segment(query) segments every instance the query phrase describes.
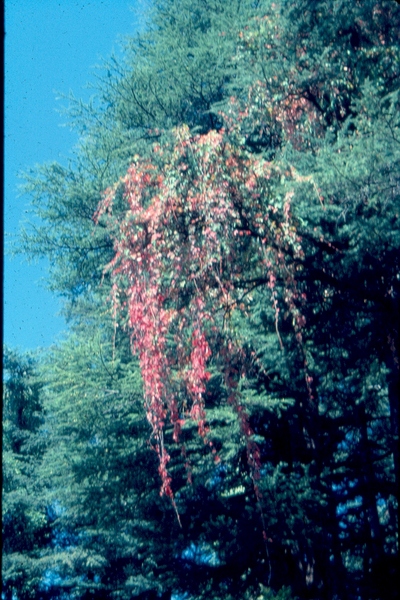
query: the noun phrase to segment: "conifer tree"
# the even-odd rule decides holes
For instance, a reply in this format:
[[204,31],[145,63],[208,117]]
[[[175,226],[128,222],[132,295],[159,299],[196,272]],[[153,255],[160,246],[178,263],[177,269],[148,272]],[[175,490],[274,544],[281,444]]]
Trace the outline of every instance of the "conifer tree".
[[[237,2],[167,0],[154,3],[149,30],[128,44],[128,59],[121,72],[114,62],[102,83],[99,106],[72,108],[82,140],[75,165],[42,167],[28,180],[43,226],[25,239],[27,252],[49,255],[53,261],[52,287],[66,295],[72,322],[84,329],[53,353],[45,369],[51,444],[45,474],[64,510],[55,523],[58,582],[79,597],[167,597],[178,591],[202,598],[252,597],[262,587],[264,597],[286,596],[288,584],[302,598],[395,598],[393,582],[397,554],[399,335],[399,8],[394,2]],[[118,329],[104,324],[108,295]],[[59,477],[53,479],[57,464],[63,464]]]
[[[316,11],[312,3],[305,3],[296,36],[305,44],[300,55],[276,51],[274,38],[282,51],[293,32],[287,25],[293,14],[291,4],[281,3],[244,34],[244,65],[249,56],[262,70],[264,80],[255,80],[246,97],[227,105],[221,116],[228,130],[193,136],[186,128],[177,129],[175,144],[156,146],[154,161],[135,159],[120,185],[108,190],[97,215],[115,237],[115,257],[108,267],[113,272],[115,305],[132,331],[133,348],[140,356],[148,418],[158,442],[162,491],[174,500],[163,433],[166,420],[171,419],[177,440],[183,413],[197,421],[201,438],[209,440],[205,399],[208,376],[205,363],[214,356],[228,388],[228,399],[239,416],[256,497],[260,500],[260,448],[255,445],[252,420],[265,429],[273,420],[269,414],[275,403],[281,410],[283,397],[294,400],[277,424],[280,431],[288,424],[288,447],[272,452],[273,483],[277,476],[295,484],[282,518],[290,523],[289,515],[304,490],[312,488],[315,505],[308,496],[298,518],[314,526],[286,541],[283,535],[273,547],[277,565],[292,563],[291,579],[299,593],[317,594],[328,585],[332,595],[338,585],[364,595],[366,589],[391,597],[385,583],[391,575],[396,551],[395,532],[398,391],[398,334],[397,227],[399,155],[398,140],[398,96],[394,84],[398,80],[397,33],[392,20],[400,17],[393,7],[388,17],[371,2],[344,12],[342,23],[325,4]],[[339,529],[349,527],[337,517],[353,505],[364,536],[351,535],[345,544]],[[114,219],[114,201],[125,197],[127,205],[125,217]],[[337,402],[337,380],[344,381],[342,395],[352,399],[349,407]],[[331,382],[325,373],[334,347],[337,364]],[[373,55],[374,92],[367,78],[367,64]],[[273,584],[279,588],[285,575],[278,566]],[[246,336],[248,317],[257,323],[253,335]],[[264,411],[252,411],[251,399],[255,394]],[[277,557],[286,542],[291,548],[285,561]],[[389,511],[386,523],[379,516],[379,505]],[[375,439],[376,426],[384,436],[380,448]],[[342,31],[345,54],[335,39]],[[326,576],[334,561],[333,577]],[[261,478],[262,489],[270,478]],[[321,47],[327,50],[321,63]],[[373,239],[374,256],[368,248]],[[302,32],[303,23],[313,26]],[[327,448],[329,436],[335,441]]]
[[3,350],[3,417],[2,538],[2,592],[6,600],[17,597],[21,599],[36,598],[39,585],[45,569],[45,563],[42,559],[43,553],[51,542],[51,517],[47,511],[46,494],[38,470],[47,441],[40,431],[40,427],[43,423],[42,384],[37,374],[37,367],[32,357],[21,355],[6,347]]

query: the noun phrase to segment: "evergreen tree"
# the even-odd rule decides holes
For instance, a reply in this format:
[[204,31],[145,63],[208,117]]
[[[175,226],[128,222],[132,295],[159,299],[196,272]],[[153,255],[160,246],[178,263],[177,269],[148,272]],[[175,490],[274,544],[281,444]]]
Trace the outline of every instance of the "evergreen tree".
[[[210,416],[216,446],[221,448],[221,460],[226,466],[217,469],[209,452],[197,444],[197,428],[189,424],[182,431],[182,445],[172,447],[173,476],[181,527],[168,500],[160,498],[159,483],[150,473],[157,472],[157,459],[149,429],[142,417],[143,398],[138,367],[121,335],[113,349],[111,329],[94,326],[93,319],[90,326],[77,331],[62,345],[48,354],[42,365],[45,388],[46,427],[50,441],[40,471],[41,478],[49,487],[48,501],[53,511],[52,544],[45,555],[50,566],[41,583],[42,592],[50,596],[64,593],[79,598],[145,598],[168,597],[179,590],[198,594],[219,593],[223,581],[226,590],[246,589],[247,585],[240,581],[241,569],[229,584],[226,580],[234,562],[244,562],[238,536],[244,541],[249,533],[253,534],[260,522],[259,514],[241,485],[241,474],[228,464],[241,458],[240,434],[234,420],[226,409],[217,406]],[[263,553],[261,537],[251,554]],[[223,552],[224,562],[216,555],[225,536]],[[240,520],[240,514],[247,504],[248,517]],[[214,395],[220,394],[216,376]],[[186,466],[179,459],[184,451]],[[166,440],[173,433],[168,430]]]
[[47,441],[40,428],[43,422],[42,384],[37,374],[35,361],[29,356],[22,356],[6,347],[3,351],[3,479],[2,502],[2,594],[6,600],[17,597],[21,599],[37,598],[37,590],[46,565],[42,559],[44,551],[51,541],[51,519],[47,509],[46,496],[38,470]]
[[[74,166],[45,165],[30,177],[28,186],[44,225],[24,240],[26,250],[53,258],[52,288],[66,295],[72,322],[83,329],[52,354],[44,369],[50,443],[42,475],[53,489],[52,506],[57,507],[52,551],[54,586],[67,589],[78,597],[169,597],[174,592],[214,598],[289,595],[288,584],[301,598],[395,598],[394,576],[397,553],[399,344],[399,8],[394,2],[236,2],[167,0],[154,3],[148,30],[130,42],[123,71],[113,62],[102,82],[98,107],[75,104],[71,110],[83,139]],[[113,332],[100,308],[109,294],[119,328]],[[125,328],[137,358],[131,358]],[[159,497],[158,468],[162,491],[171,501]]]
[[70,596],[81,598],[113,598],[156,597],[165,583],[159,572],[158,562],[155,558],[160,547],[157,541],[163,520],[169,518],[159,499],[157,483],[145,476],[147,469],[155,468],[153,456],[147,442],[147,429],[138,414],[141,403],[141,387],[137,369],[123,343],[125,359],[121,352],[112,348],[112,333],[104,324],[98,328],[92,315],[90,326],[82,326],[57,348],[49,352],[42,365],[45,388],[46,424],[51,442],[47,450],[41,474],[51,489],[51,503],[54,508],[53,541],[50,553],[53,566],[45,585],[50,595],[62,590]]
[[[252,84],[248,97],[224,108],[228,133],[193,136],[184,128],[177,130],[175,144],[155,149],[163,158],[152,163],[135,160],[121,184],[128,207],[125,219],[109,217],[109,227],[117,243],[111,267],[125,323],[128,319],[144,378],[147,416],[159,440],[158,451],[164,492],[173,497],[167,467],[170,457],[160,439],[167,417],[179,431],[180,421],[174,371],[178,371],[192,405],[189,413],[198,423],[201,437],[208,439],[202,395],[206,389],[205,359],[215,354],[229,362],[217,365],[239,391],[240,402],[231,394],[231,403],[240,416],[252,480],[260,477],[257,453],[250,433],[271,429],[271,407],[283,408],[283,398],[294,399],[277,424],[280,437],[286,431],[287,445],[270,453],[271,477],[261,478],[261,488],[281,477],[293,494],[279,497],[281,520],[291,524],[288,534],[272,540],[275,587],[280,587],[288,576],[300,594],[363,595],[369,590],[378,597],[390,597],[394,592],[385,585],[393,574],[393,557],[397,553],[395,508],[397,500],[398,331],[397,228],[399,155],[398,138],[397,54],[398,38],[392,21],[400,16],[392,6],[388,18],[371,3],[344,12],[344,19],[355,24],[345,37],[343,56],[334,40],[346,23],[335,19],[328,5],[304,4],[296,39],[302,39],[301,62],[312,66],[312,86],[308,69],[296,68],[297,54],[274,53],[271,31],[282,49],[294,31],[287,26],[294,11],[285,3],[262,19],[259,29],[249,28],[244,37],[244,65],[248,55],[259,57],[264,79]],[[112,212],[119,188],[110,189],[97,216]],[[355,511],[358,530],[346,535],[339,530],[352,528],[337,516]],[[375,58],[372,74],[377,88],[366,81],[369,57]],[[351,82],[332,79],[332,67],[337,77],[340,71],[351,73]],[[265,127],[269,134],[266,141],[253,137]],[[322,47],[327,48],[326,63],[320,61]],[[312,26],[302,40],[304,21]],[[388,511],[386,521],[379,517],[380,507]],[[272,45],[272,61],[263,63]],[[289,516],[296,507],[298,521]],[[180,334],[179,322],[189,329]],[[255,325],[253,332],[247,325],[249,318]],[[352,34],[361,27],[360,40]]]
[[36,224],[23,231],[16,250],[31,257],[44,256],[49,257],[51,266],[49,285],[57,293],[61,293],[67,301],[67,313],[79,319],[80,307],[75,310],[77,298],[89,297],[89,307],[102,279],[102,266],[112,258],[112,242],[101,226],[93,228],[93,215],[105,189],[124,174],[135,155],[145,156],[152,153],[152,142],[170,137],[170,128],[184,122],[203,131],[219,126],[219,116],[211,107],[229,94],[225,84],[235,76],[234,65],[230,66],[239,30],[260,7],[248,0],[227,3],[220,0],[209,2],[184,0],[179,2],[155,2],[150,12],[147,30],[127,41],[125,62],[113,60],[104,65],[104,75],[100,74],[94,96],[87,105],[70,96],[67,116],[80,137],[74,158],[68,166],[52,163],[39,166],[24,174],[25,183],[24,190],[31,198],[32,211],[37,218]]

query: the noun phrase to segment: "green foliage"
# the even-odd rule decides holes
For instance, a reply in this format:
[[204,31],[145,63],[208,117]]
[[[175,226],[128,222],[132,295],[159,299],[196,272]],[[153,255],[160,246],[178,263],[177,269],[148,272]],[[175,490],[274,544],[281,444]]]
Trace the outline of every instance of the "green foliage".
[[261,585],[260,588],[260,596],[257,597],[257,600],[296,600],[292,595],[290,587],[284,587],[280,589],[276,594],[271,589]]
[[156,484],[144,475],[154,462],[146,443],[147,430],[138,414],[141,401],[141,384],[135,364],[122,358],[120,353],[112,350],[110,330],[90,327],[70,336],[66,342],[49,354],[42,368],[46,379],[46,406],[49,416],[47,424],[52,442],[48,449],[42,475],[52,486],[52,505],[60,507],[54,524],[53,569],[62,587],[72,590],[81,597],[87,594],[106,594],[118,598],[131,597],[132,591],[158,590],[161,583],[155,578],[153,557],[156,553],[152,545],[145,542],[161,528],[163,516]]
[[[79,310],[75,310],[77,297],[88,295],[91,302],[98,291],[102,268],[112,257],[112,243],[102,227],[94,228],[92,218],[104,190],[124,174],[135,155],[145,156],[152,152],[152,142],[170,138],[170,127],[184,122],[203,131],[218,126],[219,118],[212,105],[226,96],[225,84],[232,76],[229,66],[239,29],[257,10],[249,0],[226,3],[221,0],[206,3],[200,1],[168,2],[155,3],[149,16],[150,30],[127,41],[125,63],[110,61],[99,76],[95,95],[87,105],[70,96],[67,114],[80,136],[73,159],[67,167],[56,163],[39,166],[24,174],[25,184],[22,190],[31,196],[35,224],[27,226],[16,248],[31,257],[46,256],[50,258],[50,287],[70,301],[66,305],[67,314],[79,319]],[[105,279],[102,292],[108,293]]]
[[[41,223],[24,238],[22,248],[29,254],[52,258],[51,286],[66,297],[73,332],[66,342],[50,352],[41,366],[40,386],[19,359],[10,356],[5,405],[5,495],[10,521],[24,535],[10,534],[9,545],[24,540],[22,548],[6,550],[6,576],[19,598],[63,590],[78,598],[167,598],[177,592],[197,598],[392,598],[398,542],[399,275],[400,128],[399,117],[399,8],[394,2],[240,2],[167,0],[154,2],[147,31],[127,43],[125,65],[111,61],[99,83],[98,99],[86,107],[72,99],[71,113],[81,137],[74,164],[39,166],[26,181]],[[142,417],[156,372],[181,411],[164,423],[162,445],[169,457],[168,472],[182,528],[168,502],[159,496],[156,451],[162,440]],[[150,348],[125,335],[128,324],[137,337],[145,333],[132,316],[133,292],[140,284],[159,309],[152,322],[172,324],[164,338],[150,344],[159,366],[140,378],[143,355],[132,357],[131,346],[140,352]],[[105,302],[111,291],[109,265],[116,249],[122,252],[112,265],[119,266],[120,321],[115,329]],[[189,403],[200,388],[205,411],[197,423],[186,419]],[[194,380],[193,340],[212,351],[206,367],[196,354],[198,379]],[[109,203],[113,191],[113,212],[94,225],[92,216],[102,198]],[[129,194],[124,196],[120,178],[129,168]],[[196,253],[203,259],[202,270],[194,268]],[[181,428],[179,443],[174,442],[177,421]],[[196,437],[200,422],[205,444]],[[222,352],[235,347],[227,362]],[[152,272],[149,257],[159,257]],[[134,308],[146,305],[137,295]]]
[[46,441],[39,428],[43,422],[42,393],[42,384],[37,374],[35,361],[29,356],[22,356],[6,347],[3,351],[3,448],[2,539],[2,570],[3,592],[7,598],[16,592],[21,599],[36,598],[36,593],[44,568],[42,558],[42,550],[48,545],[51,536],[49,516],[47,512],[43,485],[38,474]]

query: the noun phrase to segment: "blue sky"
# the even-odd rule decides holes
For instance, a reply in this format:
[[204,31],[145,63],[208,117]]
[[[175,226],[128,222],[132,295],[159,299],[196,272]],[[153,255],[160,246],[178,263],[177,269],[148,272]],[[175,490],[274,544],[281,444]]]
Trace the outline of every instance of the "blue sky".
[[[95,80],[96,67],[113,52],[120,53],[119,41],[122,36],[133,33],[138,26],[138,17],[134,10],[141,11],[146,0],[95,0],[89,1],[63,0],[5,0],[5,128],[4,205],[5,231],[12,235],[17,233],[19,226],[27,217],[29,198],[19,196],[18,186],[21,182],[17,176],[18,172],[38,164],[54,160],[66,164],[70,151],[77,142],[76,135],[63,125],[65,119],[56,111],[66,105],[66,100],[57,100],[57,92],[68,93],[71,89],[77,97],[88,99],[93,92],[84,88],[86,84]],[[65,323],[58,313],[61,306],[58,299],[50,294],[43,285],[47,272],[45,260],[33,266],[18,258],[12,259],[6,255],[4,261],[4,340],[9,346],[23,350],[33,350],[39,347],[47,347],[58,340],[65,328]]]

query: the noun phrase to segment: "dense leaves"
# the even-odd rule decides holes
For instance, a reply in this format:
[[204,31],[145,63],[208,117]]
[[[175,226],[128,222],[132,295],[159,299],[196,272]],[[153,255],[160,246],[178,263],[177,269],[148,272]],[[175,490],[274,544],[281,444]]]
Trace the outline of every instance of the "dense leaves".
[[[399,7],[393,2],[236,2],[167,0],[153,3],[147,31],[127,43],[127,61],[122,67],[111,61],[96,105],[73,104],[72,113],[82,138],[76,162],[66,169],[54,164],[31,174],[28,185],[43,223],[24,240],[26,251],[51,256],[54,267],[51,284],[65,295],[73,331],[67,341],[51,352],[41,366],[46,438],[45,461],[29,453],[46,494],[50,529],[41,543],[42,572],[28,584],[42,594],[64,594],[79,598],[170,598],[180,594],[195,598],[349,598],[395,599],[394,578],[397,555],[399,347],[399,192],[400,188]],[[22,581],[15,579],[15,594],[23,598]],[[17,456],[27,447],[23,441],[11,451]]]
[[[343,540],[338,530],[339,498],[353,488],[353,498],[361,498],[370,515],[363,561],[363,575],[372,587],[379,586],[382,554],[393,554],[391,526],[383,533],[378,514],[378,504],[394,507],[396,484],[393,468],[397,462],[398,366],[398,230],[394,231],[399,198],[398,95],[393,84],[399,76],[393,29],[387,29],[380,11],[372,6],[362,8],[367,25],[362,43],[340,29],[345,23],[333,21],[349,49],[343,57],[337,43],[333,46],[330,12],[306,12],[296,31],[297,41],[305,23],[312,19],[311,36],[308,28],[303,50],[290,58],[276,50],[292,33],[281,28],[292,15],[292,7],[278,19],[278,8],[240,36],[243,42],[238,61],[250,59],[262,69],[263,78],[250,86],[248,98],[233,100],[219,115],[227,128],[196,136],[186,128],[176,129],[174,144],[153,147],[154,161],[136,159],[119,185],[107,191],[95,218],[108,226],[114,238],[115,257],[107,268],[112,270],[114,311],[130,329],[133,350],[139,354],[147,401],[147,416],[152,425],[160,461],[162,491],[172,496],[164,437],[165,419],[173,422],[175,442],[184,419],[190,416],[198,421],[200,435],[208,441],[209,434],[204,397],[208,377],[204,362],[211,357],[224,380],[227,399],[237,413],[247,448],[248,462],[258,501],[263,497],[259,489],[261,449],[255,442],[246,400],[247,389],[264,396],[264,407],[268,412],[270,387],[263,374],[263,360],[254,343],[260,336],[260,327],[247,338],[246,320],[254,320],[262,302],[265,331],[274,331],[291,381],[281,380],[280,393],[294,398],[294,415],[303,425],[303,444],[309,448],[305,455],[290,456],[288,478],[297,468],[315,491],[319,506],[311,522],[322,524],[321,506],[328,505],[334,528],[330,535]],[[349,457],[337,483],[324,482],[324,473],[330,464],[329,479],[340,466],[337,454],[343,443],[352,456],[349,434],[339,426],[347,409],[337,404],[333,383],[324,379],[333,345],[343,359],[331,369],[342,379],[343,394],[354,397],[347,426],[357,431],[358,442],[353,449],[359,468],[377,460],[372,422],[381,423],[392,460],[386,493],[377,482],[374,469],[370,469],[363,489]],[[312,547],[323,547],[324,530],[317,527],[312,536],[322,535],[312,543],[306,534],[304,550],[292,548],[292,555],[306,556],[298,562],[308,587],[323,587],[324,571],[333,557],[339,573],[344,556],[315,556]],[[376,56],[374,89],[367,80],[366,60]],[[122,196],[128,206],[124,216],[113,214],[115,198]],[[381,395],[365,394],[372,381],[374,390],[385,388],[387,401],[381,406]],[[322,452],[323,438],[331,433],[335,440],[328,452]],[[355,19],[354,31],[360,26],[360,14],[346,11],[342,19]],[[253,132],[269,129],[268,139],[254,140]],[[192,359],[201,344],[203,361]],[[337,81],[336,68],[347,75]],[[323,317],[328,325],[317,327]],[[318,68],[312,67],[318,53]],[[280,60],[279,74],[274,64]],[[336,333],[332,340],[331,323]]]
[[44,436],[40,434],[40,426],[43,422],[42,391],[42,383],[38,377],[34,360],[28,356],[21,356],[7,348],[3,348],[3,456],[2,533],[2,550],[3,554],[2,567],[2,587],[5,600],[13,598],[17,592],[19,599],[37,598],[36,593],[45,567],[42,558],[42,550],[48,546],[51,536],[51,518],[46,509],[45,492],[39,473],[39,469],[46,444]]
[[[274,193],[274,182],[284,174],[262,160],[246,160],[224,141],[224,134],[215,132],[191,138],[187,129],[177,130],[177,141],[164,171],[156,169],[152,164],[132,165],[125,180],[124,196],[129,204],[129,210],[123,222],[118,218],[118,241],[115,246],[116,255],[112,263],[115,301],[127,306],[129,326],[133,329],[132,346],[139,354],[147,401],[147,415],[156,436],[164,491],[171,496],[170,482],[166,469],[168,459],[163,442],[163,430],[166,417],[174,424],[174,440],[178,441],[182,419],[189,415],[198,422],[200,434],[206,439],[204,400],[205,385],[209,377],[205,364],[212,353],[211,344],[221,356],[226,385],[230,393],[228,399],[240,416],[243,434],[249,439],[251,433],[246,414],[234,391],[238,383],[230,366],[240,352],[229,326],[231,315],[237,310],[246,311],[247,297],[260,279],[269,287],[274,308],[277,333],[282,345],[278,327],[279,308],[275,288],[277,277],[284,279],[287,308],[292,311],[299,341],[302,318],[296,305],[298,296],[292,267],[302,254],[296,231],[289,223],[290,192],[279,198]],[[259,464],[257,448],[248,440],[249,458],[257,479]],[[113,191],[109,190],[96,217],[97,221],[105,210],[112,214]],[[291,251],[291,261],[285,260],[283,249]],[[168,354],[167,337],[175,340]],[[267,219],[263,205],[267,199]]]

